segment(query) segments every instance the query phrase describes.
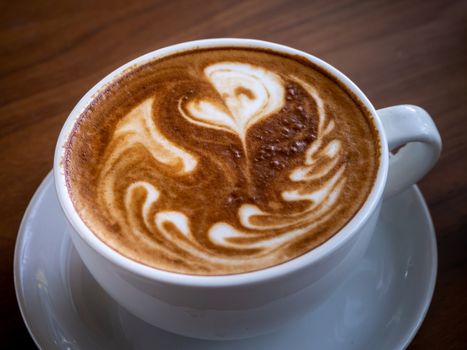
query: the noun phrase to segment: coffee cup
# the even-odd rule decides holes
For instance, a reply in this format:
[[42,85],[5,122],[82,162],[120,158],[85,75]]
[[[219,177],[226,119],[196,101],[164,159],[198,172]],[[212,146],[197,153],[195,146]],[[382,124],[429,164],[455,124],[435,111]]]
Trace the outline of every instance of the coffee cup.
[[[383,200],[400,192],[415,183],[429,171],[439,157],[441,149],[441,138],[430,116],[420,107],[409,105],[400,105],[376,111],[362,91],[349,79],[335,68],[310,54],[285,46],[263,41],[246,39],[208,39],[178,44],[148,53],[118,68],[95,85],[78,103],[67,118],[58,139],[54,161],[54,176],[58,198],[69,225],[68,232],[76,249],[84,263],[96,280],[110,296],[131,313],[152,325],[177,334],[204,339],[233,339],[249,337],[272,331],[309,312],[322,303],[342,284],[345,278],[362,257],[367,248],[376,225]],[[301,255],[274,265],[251,271],[231,274],[209,275],[181,273],[155,268],[129,258],[109,246],[95,235],[79,214],[69,192],[65,167],[67,143],[76,128],[80,115],[107,86],[127,72],[153,60],[196,49],[228,48],[260,49],[297,57],[310,62],[335,78],[359,100],[371,117],[378,139],[378,164],[369,193],[360,208],[338,232],[321,244]],[[389,151],[398,149],[393,155]]]

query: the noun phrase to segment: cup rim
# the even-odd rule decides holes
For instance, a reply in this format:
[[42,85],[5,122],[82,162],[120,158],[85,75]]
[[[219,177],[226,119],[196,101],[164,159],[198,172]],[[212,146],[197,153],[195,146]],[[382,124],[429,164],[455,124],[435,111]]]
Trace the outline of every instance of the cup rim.
[[[58,138],[55,150],[53,170],[57,195],[59,202],[67,220],[74,230],[89,247],[115,265],[140,277],[165,283],[199,287],[218,287],[258,283],[278,278],[286,274],[305,268],[333,252],[354,236],[366,222],[374,211],[382,197],[386,181],[388,169],[388,148],[386,138],[382,124],[378,117],[375,109],[363,92],[350,79],[337,69],[319,58],[303,51],[279,44],[261,40],[237,38],[213,38],[186,42],[169,46],[155,50],[134,59],[114,70],[97,83],[83,96],[70,113],[63,126]],[[121,254],[100,240],[83,221],[76,210],[72,202],[67,188],[63,161],[65,150],[65,145],[76,122],[80,115],[93,99],[96,94],[108,84],[129,69],[147,62],[180,52],[213,47],[230,47],[261,48],[293,55],[297,55],[310,61],[326,71],[347,87],[361,102],[369,111],[379,135],[380,147],[380,158],[378,171],[372,188],[364,203],[357,212],[339,231],[326,241],[317,247],[297,257],[279,264],[258,270],[236,274],[222,275],[192,275],[162,270],[137,262]]]

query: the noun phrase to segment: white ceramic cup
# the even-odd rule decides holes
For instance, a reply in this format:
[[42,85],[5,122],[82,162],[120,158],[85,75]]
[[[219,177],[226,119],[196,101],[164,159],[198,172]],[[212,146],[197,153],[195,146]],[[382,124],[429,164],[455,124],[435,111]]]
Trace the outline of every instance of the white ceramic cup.
[[[312,55],[285,46],[263,41],[243,39],[210,39],[183,43],[154,51],[135,59],[112,72],[93,87],[79,102],[69,115],[59,136],[54,158],[54,175],[59,201],[69,223],[69,230],[73,243],[84,263],[100,285],[121,305],[135,315],[149,323],[166,330],[187,336],[209,339],[232,339],[252,336],[273,330],[308,312],[321,303],[337,289],[364,254],[376,224],[383,199],[399,192],[418,181],[436,162],[442,149],[440,136],[430,116],[420,107],[409,105],[394,106],[377,111],[358,87],[343,74],[333,67]],[[357,213],[341,230],[325,243],[305,254],[289,261],[266,269],[241,274],[220,276],[200,276],[179,274],[160,270],[143,265],[123,256],[98,239],[84,223],[73,206],[66,185],[63,163],[64,146],[77,119],[99,90],[130,67],[181,51],[210,47],[257,47],[300,56],[323,68],[343,83],[358,97],[371,113],[381,141],[381,160],[374,185],[365,203]],[[405,145],[396,155],[390,157],[389,150]]]

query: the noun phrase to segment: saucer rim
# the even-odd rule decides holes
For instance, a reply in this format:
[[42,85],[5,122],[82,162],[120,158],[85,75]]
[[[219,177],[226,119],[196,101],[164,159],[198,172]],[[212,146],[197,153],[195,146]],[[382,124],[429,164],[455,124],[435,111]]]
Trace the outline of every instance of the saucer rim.
[[[427,281],[427,286],[422,308],[410,332],[399,341],[399,349],[406,349],[412,341],[419,330],[426,317],[428,311],[431,304],[435,288],[438,268],[438,258],[436,233],[432,219],[427,204],[421,191],[417,185],[413,185],[405,191],[411,191],[419,207],[423,213],[424,219],[427,226],[429,246],[431,261],[431,272]],[[20,264],[19,257],[21,256],[20,252],[24,249],[25,230],[26,222],[29,220],[31,212],[35,207],[41,196],[50,182],[54,180],[52,171],[50,171],[43,179],[31,198],[21,220],[15,244],[14,255],[13,272],[16,300],[24,323],[37,348],[43,349],[32,329],[31,323],[31,318],[27,318],[27,312],[23,296],[20,292],[21,288],[20,273]],[[52,190],[55,190],[55,186],[51,185]]]
[[30,200],[21,220],[15,244],[14,254],[13,273],[15,293],[17,303],[24,323],[29,333],[35,344],[39,349],[43,349],[31,328],[30,322],[26,316],[26,306],[24,305],[24,301],[20,293],[20,273],[19,268],[20,264],[19,257],[21,256],[20,252],[24,246],[23,242],[26,235],[24,235],[26,223],[30,216],[30,213],[34,208],[39,197],[47,186],[49,181],[53,181],[53,173],[51,169],[38,186]]
[[[413,191],[416,199],[424,215],[428,230],[430,248],[430,255],[432,263],[431,266],[431,271],[427,285],[427,291],[426,298],[423,304],[423,308],[413,328],[404,341],[401,341],[400,348],[402,349],[406,349],[414,339],[426,317],[432,301],[436,284],[438,268],[438,259],[437,240],[436,233],[432,218],[427,204],[422,192],[418,186],[414,184],[401,193],[408,191]],[[397,198],[397,195],[393,196]]]

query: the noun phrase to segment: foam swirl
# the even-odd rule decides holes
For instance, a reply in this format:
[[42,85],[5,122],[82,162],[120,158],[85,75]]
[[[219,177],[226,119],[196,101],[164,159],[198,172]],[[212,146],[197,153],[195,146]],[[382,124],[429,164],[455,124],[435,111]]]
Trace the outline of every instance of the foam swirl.
[[185,112],[180,102],[179,107],[180,112],[187,120],[202,126],[227,130],[239,136],[246,151],[246,136],[249,126],[253,125],[263,118],[279,110],[284,105],[285,91],[281,78],[270,71],[247,64],[231,62],[223,62],[207,66],[204,71],[205,75],[221,97],[222,103],[202,99],[189,101],[186,106],[188,113]]
[[[160,72],[169,84],[161,85],[117,117],[107,136],[94,172],[97,176],[93,193],[86,196],[95,198],[93,208],[98,208],[99,220],[88,223],[111,246],[134,259],[162,269],[193,274],[222,274],[249,271],[283,262],[312,248],[331,236],[350,216],[346,212],[360,194],[348,189],[355,185],[353,160],[347,148],[350,144],[344,133],[338,127],[334,105],[329,106],[317,84],[294,73],[241,61],[219,60],[205,65],[201,71],[171,74],[169,69]],[[90,208],[81,210],[87,218],[94,214]],[[333,223],[340,216],[344,217],[337,228]]]

